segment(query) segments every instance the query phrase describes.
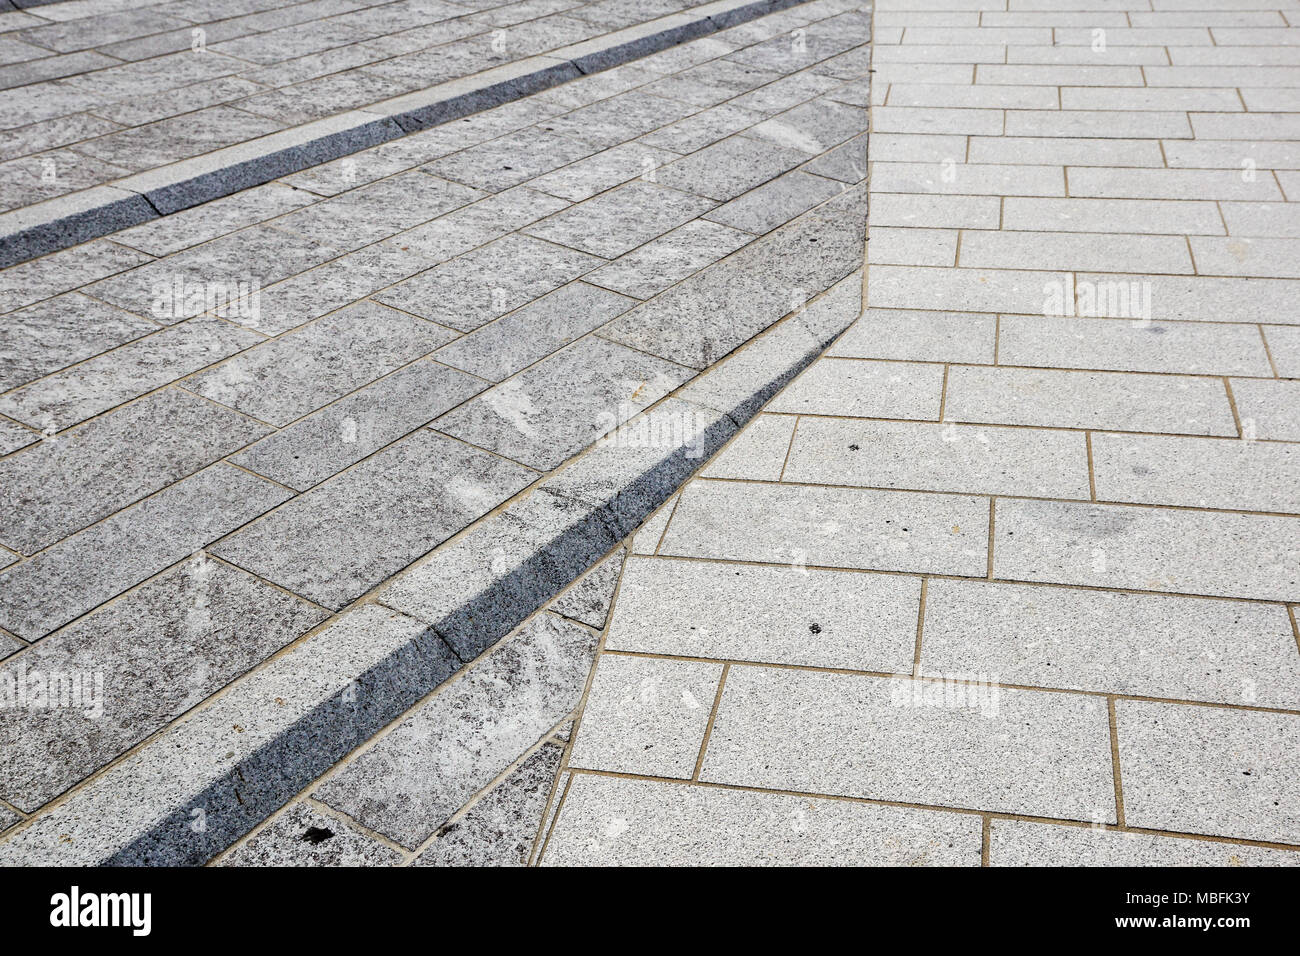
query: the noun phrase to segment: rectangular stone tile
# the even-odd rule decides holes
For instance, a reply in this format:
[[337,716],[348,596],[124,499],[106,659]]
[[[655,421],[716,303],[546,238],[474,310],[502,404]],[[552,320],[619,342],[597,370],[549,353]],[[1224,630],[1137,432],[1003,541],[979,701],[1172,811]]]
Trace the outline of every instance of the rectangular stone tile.
[[863,107],[862,93],[869,85],[866,81],[843,84],[839,78],[823,75],[819,72],[802,71],[774,81],[731,100],[725,105],[755,110],[767,115],[772,115],[789,109],[815,97],[825,94],[827,99]]
[[1126,821],[1132,826],[1220,836],[1290,843],[1300,842],[1300,811],[1296,806],[1294,782],[1300,769],[1300,716],[1123,700],[1116,702],[1120,763],[1123,782]]
[[[1201,321],[1254,323],[1265,317],[1275,323],[1300,324],[1300,317],[1295,316],[1287,303],[1300,293],[1300,281],[1288,279],[1201,276],[1129,275],[1079,273],[1076,278],[1080,314],[1135,318],[1133,304],[1140,300],[1144,309],[1149,301],[1151,318]],[[1129,312],[1124,311],[1124,290],[1129,292]],[[1015,311],[1041,312],[1040,302],[1036,307]]]
[[871,226],[991,229],[998,228],[1000,199],[996,196],[973,196],[914,193],[900,194],[872,192]]
[[13,570],[0,573],[0,626],[29,640],[36,640],[291,497],[291,492],[220,462],[56,544]]
[[189,380],[186,387],[204,396],[271,424],[284,425],[415,359],[428,354],[454,337],[450,331],[377,303],[364,301],[269,342]]
[[1011,867],[1051,866],[1126,867],[1144,866],[1163,867],[1300,866],[1300,853],[1215,841],[1178,838],[1089,827],[1052,825],[1011,819],[994,819],[990,826],[989,865]]
[[1203,435],[1236,435],[1236,428],[1221,381],[1187,376],[1162,376],[1104,372],[1081,372],[957,366],[949,370],[945,418],[952,421],[1054,427],[1163,432]]
[[1254,162],[1258,169],[1292,170],[1300,167],[1300,143],[1295,142],[1206,140],[1196,141],[1183,140],[1164,143],[1169,168],[1234,169],[1240,173],[1244,161],[1248,159]]
[[620,548],[589,571],[547,608],[552,612],[578,621],[596,629],[604,629],[612,600],[622,572],[626,551]]
[[692,377],[688,370],[592,336],[565,348],[513,378],[493,388],[434,422],[436,429],[539,469],[549,470]]
[[995,316],[988,315],[883,309],[869,309],[827,351],[827,357],[836,357],[992,364],[995,342]]
[[960,163],[954,164],[930,164],[874,162],[872,190],[886,193],[973,194],[1051,196],[1064,195],[1064,180],[1061,170],[1045,166],[1020,166],[1005,164],[983,165]]
[[951,267],[956,264],[958,241],[958,232],[951,230],[904,228],[894,228],[874,225],[869,228],[868,245],[868,263],[873,264],[894,264]]
[[1283,443],[1211,439],[1097,434],[1092,439],[1093,462],[1098,500],[1200,507],[1210,507],[1281,513],[1300,513],[1300,449]]
[[1270,440],[1300,441],[1300,382],[1234,379],[1230,383],[1244,435]]
[[1192,170],[1080,167],[1069,171],[1071,196],[1113,198],[1184,199],[1194,196],[1201,199],[1262,200],[1282,199],[1275,182],[1261,175],[1252,181],[1244,180],[1239,170]]
[[745,132],[745,136],[764,140],[782,146],[796,149],[815,156],[868,130],[868,113],[866,109],[821,97],[787,110]]
[[38,428],[61,430],[266,340],[262,336],[219,318],[203,316],[138,339],[0,397],[0,412]]
[[[1292,140],[1300,138],[1300,117],[1292,113],[1251,113],[1234,114],[1224,113],[1191,113],[1192,126],[1198,139],[1224,140]],[[1295,82],[1300,82],[1300,70],[1294,73]]]
[[764,234],[785,223],[819,203],[843,191],[844,185],[832,180],[798,171],[792,171],[750,191],[706,213],[706,219],[758,235]]
[[603,654],[599,660],[584,707],[581,723],[568,766],[685,779],[692,777],[723,669],[717,664]]
[[[956,87],[952,84],[921,82],[893,82],[890,87],[889,106],[894,107],[1001,108],[1040,109],[1054,109],[1058,107],[1058,94],[1054,87],[1046,85],[1014,85],[994,86],[991,81],[984,78],[983,71],[986,67],[982,65],[976,69],[980,82]],[[875,82],[883,82],[878,75]]]
[[1203,512],[1136,506],[1060,503],[1009,499],[998,502],[994,551],[994,578],[1281,601],[1294,599],[1300,582],[1300,552],[1296,533],[1300,518]]
[[1263,202],[1249,203],[1224,202],[1219,204],[1230,235],[1300,238],[1300,206],[1290,203]]
[[702,781],[1085,820],[1116,821],[1106,706],[1083,696],[839,674],[733,666],[728,676],[701,773]]
[[400,866],[403,861],[402,855],[347,822],[345,818],[323,814],[304,801],[293,804],[249,840],[236,848],[218,864],[227,867],[278,866],[323,867]]
[[412,866],[527,866],[563,754],[563,747],[548,741],[525,760],[493,789],[476,801],[470,810],[445,829],[430,846],[414,860]]
[[1166,698],[1294,709],[1300,697],[1300,666],[1285,609],[1275,605],[1053,587],[932,579],[928,585],[920,662],[923,675],[983,674],[1003,683]]
[[461,331],[470,331],[561,286],[604,262],[600,258],[525,236],[509,235],[444,263],[375,296],[376,301],[411,312]]
[[1191,274],[1194,270],[1184,237],[1102,233],[1083,236],[1073,232],[1017,231],[967,231],[963,236],[959,265],[972,268],[1022,268],[1069,271],[1075,270],[1114,271],[1129,269],[1170,274]]
[[965,156],[967,135],[955,135],[900,133],[873,133],[870,144],[872,161],[939,163]]
[[514,230],[530,224],[566,206],[568,201],[520,186],[487,197],[401,234],[398,241],[435,263],[440,263],[499,238]]
[[466,672],[462,678],[431,697],[375,745],[316,788],[315,797],[405,846],[415,849],[442,826],[446,820],[564,718],[579,702],[597,642],[592,632],[556,616],[542,614]]
[[[1061,199],[1018,197],[1007,197],[1004,202],[1001,228],[1012,230],[1039,230],[1050,232],[1170,234],[1175,235],[1224,235],[1223,223],[1213,202],[1192,200],[1182,201],[1113,199]],[[1125,265],[1122,271],[1133,271],[1132,265]],[[1085,240],[1089,245],[1098,241]]]
[[978,865],[980,858],[980,822],[977,816],[905,808],[630,779],[578,774],[573,780],[540,866],[805,866],[866,865],[871,866]]
[[767,410],[775,412],[882,418],[904,418],[937,419],[942,395],[943,369],[941,365],[866,361],[824,358],[816,362],[770,403]]
[[142,126],[132,127],[78,144],[78,150],[100,160],[137,172],[152,170],[179,160],[206,153],[281,130],[285,124],[222,104],[205,108],[193,114],[170,118]]
[[0,418],[0,457],[31,444],[39,439],[40,435],[8,419]]
[[1089,499],[1088,454],[1083,434],[1033,429],[906,423],[867,422],[837,419],[801,418],[783,476],[783,481],[866,487]]
[[720,201],[730,200],[766,182],[804,162],[809,157],[806,152],[772,143],[739,136],[731,136],[668,165],[657,171],[657,181],[663,185]]
[[546,125],[566,139],[587,145],[589,152],[595,152],[597,148],[610,147],[630,140],[678,121],[698,111],[701,106],[656,95],[646,90],[634,89],[547,121]]
[[1271,369],[1256,327],[1246,325],[1170,322],[1148,322],[1140,320],[1004,315],[1000,319],[999,360],[1002,365],[1123,371],[1221,375],[1230,374],[1269,376]]
[[1241,91],[1241,97],[1249,111],[1264,113],[1291,113],[1300,111],[1300,93],[1294,88],[1266,88],[1262,89],[1245,89]]
[[1171,87],[1153,88],[1095,87],[1065,87],[1060,92],[1062,109],[1107,110],[1127,111],[1138,110],[1240,111],[1244,109],[1235,89],[1194,88],[1184,89]]
[[693,220],[619,257],[611,263],[596,269],[585,276],[586,281],[637,298],[648,299],[680,280],[724,257],[752,240],[753,236],[732,228],[704,220]]
[[872,53],[878,63],[948,63],[971,64],[983,62],[1002,63],[1006,61],[1007,49],[1006,44],[996,43],[947,44],[917,44],[889,45],[877,38],[877,45]]
[[1227,275],[1284,278],[1300,278],[1300,238],[1286,237],[1221,237],[1195,236],[1190,238],[1192,254],[1195,258],[1197,273],[1205,275]]
[[696,480],[685,489],[659,549],[661,555],[746,560],[783,564],[984,576],[987,564],[988,506],[983,498],[868,490]]
[[1066,137],[1070,138],[1093,137],[1103,139],[1190,139],[1194,135],[1185,112],[1165,111],[1051,110],[1036,111],[1024,110],[1007,110],[1004,130],[972,130],[980,135],[997,135],[1001,132],[1010,137]]
[[524,232],[528,235],[610,259],[615,258],[710,210],[716,205],[713,201],[649,182],[635,181],[565,209],[526,228]]
[[945,134],[998,136],[1004,133],[1003,110],[957,109],[877,106],[872,109],[872,131],[888,133]]
[[1149,139],[1120,139],[1078,138],[1054,136],[979,136],[970,137],[968,159],[971,163],[998,163],[1122,167],[1126,166],[1159,167],[1164,165],[1160,143]]
[[0,540],[28,555],[194,472],[266,434],[267,428],[233,411],[224,410],[196,396],[175,389],[162,391],[0,461]]
[[702,477],[775,481],[780,480],[796,421],[796,416],[767,414],[760,414],[750,421],[742,432],[711,460],[701,472]]
[[314,486],[388,444],[425,425],[439,415],[488,387],[487,382],[430,360],[420,361],[389,375],[267,437],[230,459],[234,463],[301,491]]
[[279,183],[269,183],[172,214],[117,233],[115,239],[130,247],[158,256],[166,255],[218,237],[227,233],[264,221],[312,202],[318,198],[303,190],[293,189]]
[[575,202],[581,202],[611,188],[636,179],[653,181],[654,171],[661,166],[678,158],[678,154],[640,142],[622,144],[543,175],[530,181],[531,188]]
[[0,715],[0,762],[4,769],[3,799],[31,812],[198,703],[230,681],[302,635],[326,616],[318,609],[217,561],[187,562],[33,647],[13,667],[67,674],[96,688],[89,708],[63,707],[51,711],[7,709]]
[[1280,376],[1286,378],[1300,378],[1300,327],[1292,326],[1264,326],[1262,330],[1268,343],[1269,352]]
[[213,553],[328,607],[338,609],[389,577],[526,486],[536,476],[529,470],[423,430],[386,448],[365,461],[317,487],[224,541]]
[[627,563],[605,648],[643,653],[887,672],[911,673],[920,595],[920,579],[900,576],[633,557]]
[[580,282],[573,282],[455,341],[437,351],[437,360],[491,381],[500,381],[593,330],[636,304],[636,300]]
[[0,389],[11,389],[155,331],[159,328],[155,323],[77,293],[69,293],[27,307],[7,315],[0,325]]

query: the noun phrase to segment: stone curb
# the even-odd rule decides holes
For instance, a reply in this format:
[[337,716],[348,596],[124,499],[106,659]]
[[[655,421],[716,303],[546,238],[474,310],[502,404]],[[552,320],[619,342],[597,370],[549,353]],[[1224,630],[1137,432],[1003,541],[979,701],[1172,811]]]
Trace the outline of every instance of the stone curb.
[[[782,319],[701,376],[614,431],[554,475],[409,568],[370,602],[338,616],[100,774],[0,842],[0,865],[199,865],[211,859],[273,813],[345,756],[507,634],[610,552],[665,501],[759,410],[763,402],[825,350],[861,311],[861,272],[853,272],[801,311]],[[666,444],[644,439],[665,434],[676,437]]]
[[109,183],[0,214],[0,268],[8,267],[339,158],[414,132],[498,106],[589,73],[602,71],[809,0],[723,0],[675,14],[497,68],[268,135]]

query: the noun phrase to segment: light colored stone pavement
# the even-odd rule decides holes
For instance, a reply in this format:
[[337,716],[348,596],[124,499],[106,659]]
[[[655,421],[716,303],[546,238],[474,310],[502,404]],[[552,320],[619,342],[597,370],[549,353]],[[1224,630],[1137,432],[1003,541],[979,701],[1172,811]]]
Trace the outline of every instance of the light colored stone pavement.
[[539,839],[542,865],[674,864],[1297,865],[1300,861],[1300,383],[1296,364],[1297,226],[1300,222],[1300,6],[1292,0],[1121,0],[1117,1],[878,0],[874,19],[869,236],[863,315],[634,536],[579,723]]
[[[368,749],[318,789],[312,784],[471,661],[491,672],[490,649],[605,556],[859,311],[864,230],[868,16],[855,0],[817,0],[212,203],[0,272],[0,687],[16,686],[34,672],[85,681],[84,708],[18,702],[0,711],[0,824],[26,819],[0,839],[5,861],[205,862],[293,798],[310,801],[286,827],[340,812],[412,853],[512,763],[540,744],[573,708],[589,665],[572,654],[549,658],[526,692],[553,691],[566,705],[512,738],[422,807],[399,808],[408,783]],[[573,594],[558,615],[598,628],[590,600]],[[383,812],[357,794],[392,793]],[[497,687],[487,675],[446,685]]]

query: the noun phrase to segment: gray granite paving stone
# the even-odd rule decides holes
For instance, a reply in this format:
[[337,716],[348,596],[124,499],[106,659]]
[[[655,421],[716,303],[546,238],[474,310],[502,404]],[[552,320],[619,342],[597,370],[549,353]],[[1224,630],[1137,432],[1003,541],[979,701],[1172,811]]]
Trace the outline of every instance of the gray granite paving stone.
[[929,582],[920,661],[922,674],[985,673],[1007,684],[1052,687],[1163,698],[1295,709],[1300,698],[1300,662],[1285,610],[1276,605],[1066,588],[934,579]]
[[1241,866],[1300,866],[1300,853],[1218,841],[1187,839],[1091,827],[1065,826],[997,818],[990,824],[989,865],[1016,867],[1041,866],[1075,867],[1080,866],[1146,866],[1155,867],[1186,866],[1220,867]]
[[[1004,500],[997,505],[993,574],[995,578],[1284,601],[1294,599],[1300,584],[1300,546],[1296,518],[1233,513],[1200,512],[1136,506]],[[1204,545],[1212,540],[1212,551]]]
[[781,318],[801,307],[816,290],[825,289],[862,266],[866,190],[855,187],[835,197],[724,260],[705,269],[607,326],[601,335],[696,369],[705,369]]
[[269,482],[219,463],[54,545],[23,564],[0,575],[0,624],[18,635],[34,641],[286,500],[292,494]]
[[707,213],[705,218],[748,232],[761,235],[787,222],[810,208],[842,191],[845,186],[831,180],[798,171],[793,171],[767,183]]
[[97,159],[137,172],[153,169],[181,159],[207,152],[281,129],[283,124],[245,111],[225,106],[213,106],[194,114],[171,118],[147,125],[124,130],[78,144],[78,149]]
[[1146,372],[1164,372],[1271,376],[1271,369],[1257,328],[1246,325],[1139,321],[1112,319],[1003,315],[1000,322],[999,362],[1008,365]]
[[555,613],[571,618],[596,629],[603,629],[619,578],[623,568],[624,554],[621,550],[604,560],[575,583],[571,588],[548,608]]
[[933,420],[938,419],[943,389],[944,367],[938,364],[863,361],[825,358],[815,362],[768,406],[774,412],[886,418],[909,418]]
[[3,799],[31,812],[296,638],[325,617],[322,611],[216,561],[189,561],[33,647],[9,667],[25,666],[29,675],[35,670],[103,679],[102,716],[86,716],[85,708],[63,707],[53,710],[6,710],[0,718],[4,774]]
[[883,672],[911,673],[921,581],[913,577],[632,557],[627,563],[605,647],[609,650]]
[[819,75],[810,71],[804,71],[782,77],[764,86],[737,97],[728,104],[758,111],[770,116],[782,112],[820,95],[835,90],[837,102],[853,103],[853,99],[845,96],[838,79]]
[[701,472],[702,477],[774,481],[780,480],[795,427],[796,416],[766,414],[755,417]]
[[261,335],[216,317],[199,317],[124,344],[118,348],[17,389],[0,398],[0,412],[38,428],[62,430],[265,340]]
[[525,229],[526,234],[607,258],[613,259],[701,215],[716,204],[709,200],[648,182],[636,181],[567,208]]
[[595,649],[596,637],[584,627],[544,613],[413,713],[374,746],[315,789],[315,797],[412,850],[436,832],[472,796],[488,784],[578,704]]
[[514,229],[521,228],[566,206],[568,201],[520,186],[493,195],[402,234],[399,238],[403,245],[415,250],[437,264],[499,238]]
[[415,859],[413,866],[526,866],[563,752],[559,745],[548,742],[531,755],[505,779],[484,796],[461,818],[443,828],[432,845]]
[[275,183],[270,183],[169,215],[115,234],[115,240],[155,256],[163,256],[271,218],[312,202],[319,198],[306,191]]
[[678,157],[676,153],[639,143],[625,143],[531,180],[530,187],[577,203],[617,185],[639,178],[649,181],[657,168]]
[[0,540],[28,555],[140,499],[265,435],[268,429],[246,417],[180,391],[169,388],[0,461]]
[[866,179],[868,138],[864,134],[828,151],[802,167],[805,171],[854,185]]
[[609,264],[598,268],[585,276],[586,281],[638,298],[647,299],[752,241],[752,236],[731,228],[703,220],[693,220],[619,257]]
[[686,487],[659,549],[662,555],[760,561],[766,563],[984,576],[987,562],[988,506],[983,498],[903,492],[791,486],[698,480]]
[[1221,380],[1183,376],[1135,375],[1107,372],[1083,372],[956,366],[949,369],[945,419],[963,422],[1178,433],[1200,435],[1236,435],[1236,427]]
[[643,135],[638,142],[669,149],[682,154],[694,152],[764,120],[765,113],[729,103],[725,103],[699,112],[666,126]]
[[236,464],[298,490],[308,489],[430,421],[489,386],[487,382],[430,360],[421,360],[391,374],[274,433],[230,459]]
[[657,511],[646,521],[633,537],[631,545],[633,554],[654,554],[675,508],[678,500],[675,494]]
[[222,866],[276,866],[317,867],[398,866],[403,860],[401,854],[340,819],[320,812],[303,801],[292,805],[269,825],[220,861]]
[[865,109],[821,98],[796,107],[755,126],[744,135],[758,138],[815,156],[865,131],[868,126],[868,115]]
[[88,243],[75,249],[59,252],[6,269],[6,282],[0,289],[0,312],[6,312],[78,287],[88,282],[121,272],[139,264],[151,261],[147,254],[106,241]]
[[666,77],[647,86],[645,91],[699,107],[709,107],[730,99],[734,96],[754,89],[781,77],[779,73],[721,59],[717,59]]
[[[632,90],[544,122],[545,128],[576,142],[589,144],[593,147],[611,147],[680,120],[698,111],[699,107],[640,90]],[[660,144],[672,149],[671,144]]]
[[651,781],[578,774],[569,790],[541,864],[548,866],[823,866],[850,865],[896,866],[978,866],[980,861],[980,822],[978,816]]
[[827,351],[827,356],[873,359],[916,360],[992,364],[995,346],[995,317],[976,314],[885,309],[868,309]]
[[535,468],[549,470],[663,396],[690,377],[689,370],[595,337],[582,339],[434,421],[434,428]]
[[571,767],[690,779],[700,750],[722,672],[720,664],[610,655],[600,657],[584,708],[584,722],[569,758]]
[[[1086,697],[979,686],[733,665],[728,676],[701,772],[702,781],[1104,822],[1116,822],[1107,710],[1104,703]],[[578,741],[588,729],[585,719]]]
[[1244,434],[1271,440],[1300,441],[1300,382],[1232,379],[1231,386]]
[[1300,378],[1300,326],[1269,326],[1264,331],[1270,353],[1280,376],[1290,378]]
[[543,487],[531,491],[435,552],[377,595],[386,604],[436,626],[439,633],[465,662],[473,659],[554,597],[609,552],[618,542],[596,508],[553,493]]
[[888,488],[1084,499],[1090,498],[1087,448],[1084,435],[1076,432],[913,423],[869,422],[807,417],[801,420],[790,448],[783,481]]
[[5,830],[17,823],[22,819],[18,814],[4,807],[0,807],[0,831]]
[[535,475],[527,469],[424,430],[385,448],[358,465],[307,492],[221,543],[213,553],[319,603],[337,610],[386,579],[527,485]]
[[0,418],[0,456],[6,455],[35,442],[40,436],[35,432],[7,419]]
[[499,192],[596,152],[592,146],[541,129],[533,128],[513,133],[435,161],[426,167],[440,176],[480,189]]
[[1295,715],[1123,700],[1116,702],[1120,765],[1124,787],[1125,817],[1130,826],[1277,842],[1300,843],[1300,809],[1294,784],[1300,759],[1300,718]]
[[11,313],[0,324],[0,389],[10,389],[159,329],[155,323],[76,293],[68,293]]
[[1098,434],[1091,438],[1097,500],[1233,509],[1300,514],[1300,448],[1281,443],[1174,437]]
[[807,158],[807,153],[787,147],[737,136],[732,136],[667,165],[657,172],[657,180],[664,185],[723,201],[732,199],[795,167]]
[[580,282],[574,282],[443,347],[437,353],[437,360],[493,381],[500,381],[591,331],[635,305],[635,300]]
[[509,235],[442,264],[375,296],[376,300],[462,331],[472,331],[498,316],[522,306],[603,263],[600,258],[525,236]]
[[281,426],[415,359],[428,354],[451,339],[452,332],[375,302],[361,302],[277,339],[265,343],[187,381],[186,388],[263,421]]
[[[346,616],[254,671],[227,692],[163,733],[164,747],[144,747],[87,784],[14,840],[0,844],[0,856],[8,862],[58,859],[119,864],[194,865],[206,862],[281,807],[346,754],[426,695],[455,670],[454,657],[426,626],[371,604]],[[195,811],[201,811],[207,828],[195,833]]]

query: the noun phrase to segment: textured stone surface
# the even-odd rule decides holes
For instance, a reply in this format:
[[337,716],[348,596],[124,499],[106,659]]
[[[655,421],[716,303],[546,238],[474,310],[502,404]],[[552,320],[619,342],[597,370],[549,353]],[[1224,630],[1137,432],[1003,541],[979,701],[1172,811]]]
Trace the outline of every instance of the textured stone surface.
[[990,825],[989,865],[1014,867],[1037,866],[1141,866],[1159,867],[1182,866],[1226,867],[1233,866],[1300,866],[1300,853],[1225,842],[1177,838],[1088,827],[1051,825],[1026,821],[996,819]]
[[588,673],[596,639],[586,628],[544,613],[447,689],[436,695],[372,748],[316,789],[316,797],[409,848],[418,847],[473,795],[509,766],[521,752],[559,722],[577,703]]
[[761,567],[633,557],[626,564],[616,612],[605,642],[609,650],[888,672],[911,672],[920,592],[920,580],[908,577],[777,567]]
[[278,866],[343,867],[400,865],[402,858],[399,853],[338,818],[321,813],[306,803],[300,802],[294,804],[271,824],[222,859],[223,866]]
[[975,816],[866,804],[576,774],[541,863],[550,866],[807,866],[872,865],[883,866],[980,865],[980,824]]
[[610,605],[623,568],[624,552],[620,551],[607,558],[576,582],[572,588],[550,605],[550,610],[598,629],[604,628]]

